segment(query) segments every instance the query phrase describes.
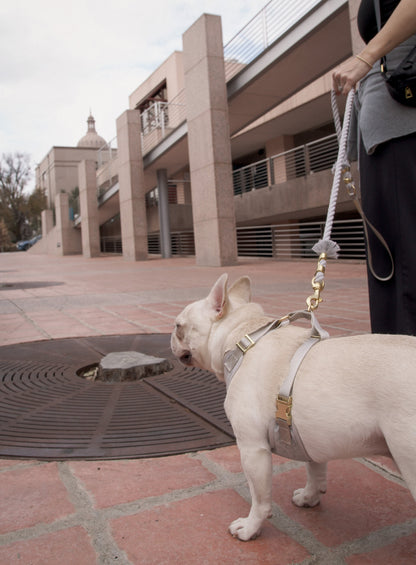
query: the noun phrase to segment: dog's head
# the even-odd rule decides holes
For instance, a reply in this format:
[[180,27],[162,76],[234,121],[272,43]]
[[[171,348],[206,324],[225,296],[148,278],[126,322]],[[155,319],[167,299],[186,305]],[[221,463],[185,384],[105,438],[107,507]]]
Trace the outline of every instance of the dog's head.
[[171,348],[175,356],[185,365],[199,367],[203,369],[212,370],[211,361],[211,356],[208,343],[214,326],[224,320],[233,310],[250,301],[251,297],[250,281],[247,277],[243,277],[236,281],[229,290],[227,289],[228,275],[224,273],[216,282],[206,298],[190,304],[178,315],[175,321],[175,328],[171,336]]

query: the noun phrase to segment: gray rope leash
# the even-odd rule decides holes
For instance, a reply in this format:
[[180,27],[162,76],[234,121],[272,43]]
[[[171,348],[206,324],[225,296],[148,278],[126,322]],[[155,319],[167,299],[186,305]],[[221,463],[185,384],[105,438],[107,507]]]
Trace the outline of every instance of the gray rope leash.
[[[323,237],[311,249],[319,255],[318,266],[312,281],[313,294],[306,299],[309,312],[315,310],[322,300],[320,296],[325,284],[325,272],[328,259],[337,259],[340,248],[338,244],[331,239],[331,235],[341,179],[344,181],[349,195],[353,200],[355,206],[363,221],[364,232],[367,244],[368,267],[373,276],[382,283],[392,279],[394,272],[394,260],[388,245],[381,234],[366,217],[356,194],[356,188],[351,175],[349,162],[347,156],[347,146],[355,93],[353,88],[347,96],[344,118],[342,127],[335,91],[331,89],[331,102],[333,117],[338,139],[339,148],[337,160],[334,167],[334,175],[327,215]],[[372,231],[386,251],[391,264],[390,272],[385,276],[378,275],[373,266],[371,250],[368,241],[368,227]]]
[[338,157],[336,163],[325,227],[323,236],[312,248],[318,255],[325,254],[327,259],[336,259],[340,250],[338,244],[330,239],[334,220],[336,204],[343,170],[347,164],[348,168],[347,151],[348,136],[351,119],[355,91],[351,90],[348,95],[346,105],[342,130],[341,129],[339,113],[334,90],[331,90],[331,102],[335,125],[339,141],[339,148]]

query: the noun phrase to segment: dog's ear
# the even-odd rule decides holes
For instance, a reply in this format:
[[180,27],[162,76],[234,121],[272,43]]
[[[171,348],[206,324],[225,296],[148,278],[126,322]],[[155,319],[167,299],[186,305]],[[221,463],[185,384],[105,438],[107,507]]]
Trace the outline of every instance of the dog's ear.
[[236,281],[231,287],[228,292],[229,296],[237,301],[241,303],[247,303],[251,301],[251,281],[249,277],[243,276]]
[[227,300],[227,293],[226,291],[227,287],[228,275],[224,273],[225,274],[221,275],[212,288],[207,298],[207,301],[214,311],[215,310],[217,319],[222,318],[225,313],[226,304]]

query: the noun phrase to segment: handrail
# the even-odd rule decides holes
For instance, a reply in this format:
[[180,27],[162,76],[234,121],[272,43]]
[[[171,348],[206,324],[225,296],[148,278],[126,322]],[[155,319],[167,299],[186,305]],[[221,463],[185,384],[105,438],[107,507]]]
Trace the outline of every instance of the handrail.
[[338,141],[336,133],[306,144],[255,162],[234,170],[233,175],[234,194],[239,195],[254,190],[282,183],[292,179],[301,177],[327,169],[331,169],[337,158],[338,150]]
[[226,81],[230,80],[236,74],[264,51],[273,43],[282,36],[318,4],[321,0],[270,0],[224,47],[224,54],[226,77]]
[[143,156],[157,145],[170,133],[186,120],[185,89],[182,89],[169,103],[158,101],[141,113],[141,124],[142,150]]
[[97,164],[98,168],[102,167],[103,165],[116,158],[117,154],[117,136],[116,136],[106,143],[97,150]]

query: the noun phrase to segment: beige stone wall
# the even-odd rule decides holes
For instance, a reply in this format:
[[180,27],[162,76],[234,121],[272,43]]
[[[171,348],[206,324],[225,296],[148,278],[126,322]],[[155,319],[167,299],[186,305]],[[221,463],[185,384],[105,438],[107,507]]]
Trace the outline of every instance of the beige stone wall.
[[48,207],[52,207],[55,202],[56,195],[61,192],[65,192],[69,193],[79,185],[78,180],[78,163],[83,160],[91,159],[96,160],[97,150],[92,148],[62,147],[52,147],[52,148],[36,169],[36,185],[45,189],[48,200]]
[[134,109],[153,91],[166,80],[168,102],[172,101],[184,87],[184,79],[182,59],[182,52],[176,50],[172,55],[157,68],[129,97],[129,108]]
[[[192,212],[192,206],[189,204],[185,205],[177,204],[169,204],[169,215],[171,232],[178,231],[187,231],[193,229]],[[160,226],[158,209],[156,206],[147,208],[147,215],[148,233],[154,233],[159,232]]]

